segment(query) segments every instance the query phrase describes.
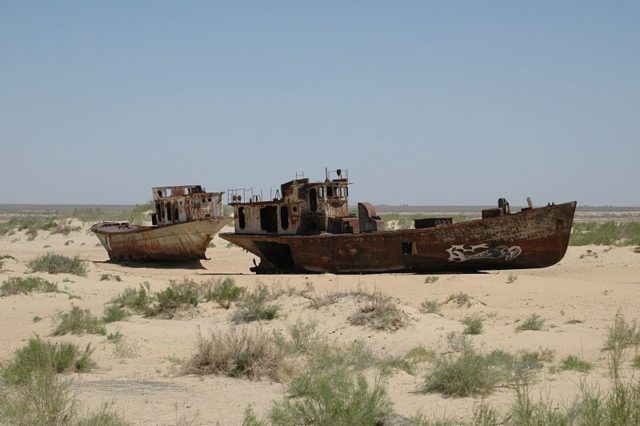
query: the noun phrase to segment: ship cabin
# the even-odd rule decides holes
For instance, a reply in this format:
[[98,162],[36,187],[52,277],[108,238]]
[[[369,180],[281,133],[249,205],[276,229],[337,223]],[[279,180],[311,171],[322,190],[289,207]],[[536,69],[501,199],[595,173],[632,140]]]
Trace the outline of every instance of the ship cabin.
[[225,192],[206,192],[205,188],[199,185],[182,185],[184,186],[152,187],[153,200],[155,207],[155,211],[151,215],[153,225],[166,225],[223,216],[223,203],[222,196]]
[[370,232],[383,229],[383,223],[375,213],[375,209],[369,203],[359,203],[359,217],[349,212],[348,198],[349,192],[348,171],[339,169],[331,172],[326,171],[326,180],[318,182],[310,182],[308,178],[297,178],[283,184],[272,199],[263,201],[261,196],[254,194],[252,189],[228,189],[228,204],[234,208],[235,232],[239,234],[286,235],[342,234],[349,233]]

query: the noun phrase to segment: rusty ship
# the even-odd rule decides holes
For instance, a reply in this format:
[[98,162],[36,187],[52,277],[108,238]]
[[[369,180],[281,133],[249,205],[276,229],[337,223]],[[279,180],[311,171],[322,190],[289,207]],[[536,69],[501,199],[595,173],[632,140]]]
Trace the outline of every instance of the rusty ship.
[[519,269],[548,267],[560,261],[566,252],[576,206],[576,201],[533,208],[530,198],[527,207],[512,213],[509,202],[499,198],[498,207],[482,210],[482,218],[456,223],[449,217],[416,219],[412,229],[388,230],[370,203],[357,203],[357,214],[350,213],[348,201],[349,189],[348,173],[345,169],[332,172],[325,171],[325,181],[311,182],[306,178],[297,178],[283,184],[273,197],[265,201],[251,190],[243,189],[228,190],[228,204],[233,207],[235,232],[219,234],[222,238],[243,248],[259,257],[261,262],[250,269],[257,273],[373,273],[396,272],[435,273],[474,272],[485,270]]
[[154,210],[151,214],[151,226],[134,225],[128,222],[103,222],[95,224],[91,228],[107,251],[111,260],[164,261],[182,261],[206,259],[205,252],[210,242],[223,226],[231,223],[232,219],[223,215],[223,192],[207,192],[201,185],[182,185],[184,186],[152,187]]

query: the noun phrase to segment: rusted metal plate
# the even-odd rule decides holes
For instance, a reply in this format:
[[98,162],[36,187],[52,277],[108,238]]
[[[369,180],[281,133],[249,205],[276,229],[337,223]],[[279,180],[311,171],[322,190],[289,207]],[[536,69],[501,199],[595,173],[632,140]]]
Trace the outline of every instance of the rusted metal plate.
[[255,272],[274,273],[316,272],[349,273],[403,272],[457,272],[504,269],[542,268],[555,264],[565,255],[577,202],[562,204],[530,209],[511,214],[431,228],[351,234],[277,235],[227,233],[219,235],[224,239],[238,245],[260,257],[262,262]]

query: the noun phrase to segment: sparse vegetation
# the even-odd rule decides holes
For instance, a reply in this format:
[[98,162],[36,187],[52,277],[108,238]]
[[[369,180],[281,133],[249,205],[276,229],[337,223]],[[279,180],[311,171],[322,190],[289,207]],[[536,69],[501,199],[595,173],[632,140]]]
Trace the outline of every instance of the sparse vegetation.
[[33,317],[32,320],[33,323],[36,323],[42,320],[42,318],[41,317],[36,315],[36,316]]
[[272,320],[278,316],[280,308],[279,304],[271,303],[271,296],[269,290],[265,285],[259,284],[253,291],[247,292],[237,305],[237,309],[232,318],[235,323],[242,323],[263,320]]
[[139,285],[138,289],[131,287],[126,288],[125,290],[109,302],[121,308],[126,308],[135,313],[140,314],[144,314],[149,311],[149,307],[152,301],[152,297],[150,289],[150,283],[146,282]]
[[114,322],[121,321],[128,317],[129,315],[127,311],[120,307],[115,305],[110,305],[105,308],[102,320],[105,323],[110,323]]
[[420,304],[419,308],[420,312],[425,313],[430,313],[439,314],[441,313],[441,309],[440,304],[437,300],[426,299]]
[[166,318],[173,318],[176,312],[179,308],[192,307],[198,306],[199,298],[199,285],[193,281],[186,279],[182,282],[171,281],[169,287],[162,291],[155,294],[149,307],[145,314],[148,316],[158,316]]
[[455,294],[451,294],[448,298],[445,303],[453,302],[457,304],[459,308],[460,307],[464,306],[468,307],[471,307],[473,303],[473,300],[468,294],[461,292]]
[[235,302],[240,299],[246,288],[236,286],[235,281],[231,278],[226,278],[223,280],[219,281],[209,290],[205,296],[205,301],[216,301],[219,305],[225,309],[229,309],[232,302]]
[[518,279],[517,275],[513,274],[514,273],[509,273],[506,283],[509,284],[515,283],[514,282]]
[[27,383],[32,375],[43,373],[86,372],[96,365],[90,357],[93,351],[88,344],[83,352],[73,343],[57,343],[53,344],[42,340],[38,337],[32,337],[27,345],[16,351],[14,358],[0,368],[2,378],[7,384],[14,385]]
[[640,355],[637,355],[632,359],[631,364],[633,368],[640,368]]
[[561,371],[570,370],[578,371],[584,373],[588,372],[593,369],[593,364],[586,361],[582,360],[576,356],[570,355],[562,360],[559,367]]
[[569,244],[574,246],[591,245],[612,245],[621,246],[636,245],[640,244],[640,222],[624,222],[618,223],[611,221],[602,223],[590,222],[574,222]]
[[120,282],[122,281],[121,277],[117,274],[113,274],[105,273],[106,274],[102,274],[100,278],[100,281],[115,281]]
[[15,260],[15,257],[14,257],[10,255],[0,255],[0,272],[4,271],[3,270],[4,262],[5,259],[10,259]]
[[372,426],[382,424],[392,412],[392,404],[387,395],[386,387],[380,379],[376,380],[373,386],[369,385],[362,373],[344,368],[340,368],[321,373],[315,372],[308,372],[304,378],[305,388],[289,389],[291,397],[276,403],[269,412],[269,420],[275,425],[311,424],[322,426],[345,425],[368,425]]
[[114,345],[112,351],[115,357],[121,359],[128,359],[137,357],[139,352],[139,346],[135,343],[121,337],[113,341]]
[[527,331],[537,331],[541,330],[544,324],[544,319],[537,314],[534,313],[521,322],[516,328],[516,332]]
[[434,392],[441,393],[446,396],[463,397],[490,394],[498,384],[511,384],[521,382],[528,379],[534,372],[543,366],[542,362],[552,359],[552,352],[521,352],[515,355],[499,350],[484,354],[475,349],[466,335],[450,334],[449,339],[450,351],[437,357],[434,365],[427,375],[421,391],[426,392]]
[[348,320],[353,325],[367,325],[375,329],[387,331],[395,331],[406,325],[408,321],[408,317],[403,311],[399,309],[397,302],[390,297],[385,295],[380,292],[374,292],[358,309]]
[[51,229],[55,228],[56,224],[53,217],[45,216],[16,216],[5,222],[0,222],[0,235],[8,234],[14,230],[21,231],[25,230],[31,239],[35,238],[39,231],[51,230]]
[[20,294],[28,294],[32,292],[59,292],[57,285],[42,278],[30,276],[28,277],[12,277],[4,281],[0,288],[0,296],[6,296]]
[[426,284],[435,283],[440,278],[437,276],[426,276],[424,282]]
[[567,321],[566,320],[565,324],[573,325],[574,324],[580,324],[584,322],[584,321],[577,319],[572,319]]
[[483,321],[481,317],[474,315],[465,317],[461,322],[466,326],[463,332],[463,334],[473,335],[477,335],[482,333],[484,325],[483,326]]
[[68,273],[80,276],[86,276],[88,271],[85,261],[77,257],[72,258],[52,253],[48,253],[31,260],[28,264],[29,268],[34,272],[47,272],[52,274],[63,273]]
[[225,331],[213,331],[208,340],[200,336],[196,352],[186,366],[185,372],[191,374],[213,374],[234,377],[246,377],[252,379],[268,377],[276,382],[280,382],[290,377],[293,371],[293,365],[285,349],[278,344],[272,333],[260,329],[252,330],[246,327],[235,327]]
[[83,310],[76,306],[74,306],[70,311],[58,314],[56,321],[57,325],[53,333],[54,336],[64,335],[69,333],[78,335],[83,334],[97,334],[104,335],[106,334],[106,330],[101,320],[92,315],[89,310]]

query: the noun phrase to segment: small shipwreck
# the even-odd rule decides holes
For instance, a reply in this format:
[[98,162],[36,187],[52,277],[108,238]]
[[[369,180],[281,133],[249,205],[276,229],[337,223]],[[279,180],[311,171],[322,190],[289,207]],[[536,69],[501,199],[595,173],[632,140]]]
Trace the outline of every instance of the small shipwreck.
[[348,173],[345,169],[327,173],[324,181],[311,182],[306,178],[296,179],[283,184],[274,198],[264,201],[249,190],[229,190],[227,195],[234,212],[235,233],[220,233],[222,238],[247,250],[260,258],[260,264],[250,269],[257,273],[361,273],[406,272],[426,273],[443,272],[471,272],[486,270],[539,268],[551,266],[561,260],[566,252],[576,206],[576,201],[534,208],[528,198],[529,206],[513,213],[507,201],[500,198],[498,207],[482,210],[482,219],[453,223],[452,218],[446,217],[415,219],[414,229],[396,230],[385,230],[383,222],[370,203],[358,203],[357,215],[349,212],[348,198],[349,190]]
[[210,242],[223,226],[232,223],[232,218],[223,216],[223,192],[207,192],[201,185],[185,185],[183,186],[157,187],[152,188],[155,211],[151,213],[152,226],[133,225],[128,222],[103,222],[95,224],[91,228],[107,251],[111,260],[166,261],[182,261],[206,259],[205,252]]

